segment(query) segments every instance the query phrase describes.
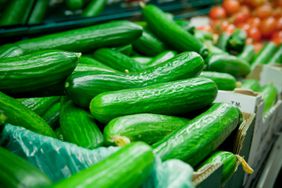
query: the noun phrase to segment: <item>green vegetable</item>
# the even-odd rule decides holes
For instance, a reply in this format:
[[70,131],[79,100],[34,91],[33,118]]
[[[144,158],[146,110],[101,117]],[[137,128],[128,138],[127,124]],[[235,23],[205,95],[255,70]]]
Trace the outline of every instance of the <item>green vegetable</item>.
[[99,121],[104,123],[109,121],[114,118],[124,115],[143,113],[152,113],[168,115],[172,115],[181,114],[202,108],[212,103],[217,94],[217,88],[214,82],[205,78],[192,78],[192,79],[163,83],[153,85],[141,88],[127,89],[102,93],[92,99],[90,105],[90,110],[93,116]]
[[45,15],[49,5],[49,0],[37,0],[30,16],[28,22],[28,24],[38,24],[43,22]]
[[281,44],[278,50],[277,50],[273,57],[273,58],[270,59],[270,63],[273,64],[271,63],[278,64],[282,64],[282,46]]
[[84,4],[84,0],[65,0],[66,5],[68,9],[73,10],[77,10],[82,8]]
[[42,118],[53,128],[57,125],[59,120],[60,114],[60,110],[61,106],[60,102],[58,102],[54,104],[46,111],[46,113],[42,115]]
[[236,29],[230,36],[228,40],[228,42],[226,48],[228,52],[235,55],[240,54],[243,50],[245,46],[247,37],[246,32],[240,29]]
[[259,53],[255,58],[252,63],[252,69],[253,69],[257,66],[255,65],[264,64],[268,64],[272,61],[271,60],[278,48],[277,47],[273,42],[269,42],[264,45],[263,49],[261,49]]
[[39,116],[36,113],[29,109],[18,101],[17,100],[10,97],[1,92],[0,93],[0,111],[2,110],[7,117],[7,122],[15,125],[24,127],[32,131],[48,136],[55,137],[55,134],[48,124]]
[[143,67],[146,67],[147,63],[149,63],[152,59],[153,58],[142,56],[136,56],[131,58],[133,59],[141,64],[142,64]]
[[93,119],[90,114],[82,109],[79,108],[74,106],[74,104],[70,101],[64,103],[61,109],[60,116],[60,125],[61,131],[63,135],[64,140],[73,143],[77,144],[79,146],[84,147],[89,149],[93,149],[99,146],[103,143],[103,135]]
[[195,38],[196,38],[201,42],[205,43],[207,41],[211,41],[212,43],[213,39],[213,34],[209,32],[200,30],[196,30],[195,28],[194,34]]
[[[175,159],[179,159],[184,161],[193,166],[197,165],[200,162],[219,146],[230,134],[237,126],[240,120],[240,113],[239,109],[233,106],[226,103],[216,103],[205,112],[189,122],[187,125],[172,133],[160,141],[153,145],[154,151],[156,153],[160,156],[162,160]],[[205,99],[208,97],[201,97],[201,99]]]
[[238,55],[239,58],[243,59],[250,64],[251,64],[252,61],[255,56],[255,53],[253,45],[246,45],[244,49],[241,54]]
[[149,67],[155,66],[167,61],[168,60],[176,56],[177,53],[173,51],[165,51],[152,58],[152,60],[146,65]]
[[271,84],[268,84],[264,86],[261,91],[261,94],[264,101],[264,113],[268,112],[271,108],[276,102],[278,96],[278,92],[275,86]]
[[112,49],[124,54],[130,56],[134,53],[133,48],[131,44],[127,45],[119,47],[112,48]]
[[104,9],[107,3],[107,0],[91,0],[87,5],[85,9],[83,10],[82,15],[83,16],[88,17],[92,17],[100,15],[100,14]]
[[115,118],[108,123],[104,129],[104,135],[106,143],[114,144],[120,146],[122,146],[131,142],[140,141],[146,142],[148,144],[152,144],[160,140],[165,136],[175,130],[187,124],[189,120],[187,119],[177,117],[155,114],[136,114],[134,115],[129,115]]
[[0,183],[1,187],[6,188],[31,188],[46,187],[51,185],[52,184],[51,179],[50,181],[46,175],[45,175],[31,164],[25,160],[13,153],[1,147],[0,148],[0,158],[1,162],[0,167]]
[[142,183],[148,178],[151,173],[153,169],[154,161],[154,156],[150,147],[142,142],[138,142],[136,143],[130,144],[122,148],[107,158],[92,166],[68,178],[63,180],[57,184],[52,187],[56,188],[77,187],[83,188],[90,187],[108,188],[115,187],[125,188],[136,187],[141,187]]
[[82,56],[79,61],[79,63],[76,67],[74,71],[75,72],[82,72],[91,71],[108,72],[114,73],[119,72],[109,67],[94,59],[86,56]]
[[225,51],[227,51],[227,47],[228,41],[230,36],[226,33],[224,33],[224,32],[220,34],[218,39],[217,42],[216,46],[222,50]]
[[63,141],[64,141],[63,135],[62,132],[61,127],[58,127],[55,131],[57,138]]
[[188,32],[192,34],[194,34],[196,29],[195,28],[194,26],[191,26],[189,21],[185,20],[175,20],[175,23],[181,27]]
[[262,91],[261,90],[261,87],[259,82],[257,80],[247,79],[249,80],[244,80],[242,83],[241,88],[246,89],[252,90],[258,92]]

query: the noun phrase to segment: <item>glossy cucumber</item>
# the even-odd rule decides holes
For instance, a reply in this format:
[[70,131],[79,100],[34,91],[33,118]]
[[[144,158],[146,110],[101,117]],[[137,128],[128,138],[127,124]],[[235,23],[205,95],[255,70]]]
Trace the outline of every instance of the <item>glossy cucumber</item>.
[[78,145],[79,146],[91,149],[93,149],[99,146],[103,143],[103,135],[93,119],[90,114],[83,109],[81,109],[75,106],[74,105],[71,101],[66,101],[68,102],[63,103],[60,114],[60,125],[61,131],[63,135],[64,140]]
[[79,62],[74,71],[75,72],[83,72],[90,71],[107,72],[111,72],[113,73],[118,72],[110,67],[105,65],[98,61],[90,57],[84,56],[82,56],[79,60]]
[[29,109],[25,106],[15,99],[8,96],[1,92],[0,93],[0,111],[2,110],[7,117],[7,122],[15,125],[24,127],[34,132],[48,136],[55,137],[55,134],[48,124],[39,116],[36,113]]
[[41,116],[55,103],[58,101],[60,97],[56,96],[51,96],[53,97],[46,97],[28,98],[22,98],[17,100],[19,101],[28,108],[37,114]]
[[214,72],[204,71],[198,76],[208,78],[214,81],[216,84],[219,90],[234,90],[236,87],[236,79],[231,75],[227,73],[222,73]]
[[149,67],[158,65],[176,56],[177,53],[173,51],[165,51],[152,58],[152,60],[146,65]]
[[[240,120],[240,113],[239,109],[233,106],[226,103],[217,103],[212,105],[207,111],[190,121],[187,125],[172,133],[160,141],[153,145],[154,151],[156,153],[160,156],[162,160],[175,159],[179,159],[184,161],[193,166],[197,165],[200,162],[219,146],[230,134],[237,126]],[[206,97],[200,98],[202,99]]]
[[0,20],[0,26],[4,26],[20,24],[25,24],[28,18],[30,12],[32,8],[34,1],[35,0],[15,0],[13,1],[9,1],[8,6],[6,7],[1,15]]
[[119,47],[112,48],[112,49],[124,54],[130,56],[132,55],[134,51],[133,52],[133,48],[131,44],[127,45]]
[[154,161],[154,156],[151,148],[147,145],[141,142],[138,142],[127,145],[105,159],[94,165],[68,178],[63,180],[57,184],[52,187],[56,188],[77,187],[83,188],[90,187],[109,188],[114,187],[118,188],[122,188],[141,187],[142,183],[148,178],[151,173],[153,169]]
[[226,51],[227,45],[230,35],[224,32],[220,34],[216,44],[217,47],[224,51]]
[[264,86],[261,91],[261,94],[264,101],[264,113],[268,112],[271,108],[276,102],[278,96],[278,92],[275,86],[271,84],[268,84]]
[[83,10],[82,15],[82,16],[89,17],[98,16],[104,9],[107,3],[107,0],[90,0],[90,1],[87,5],[85,9]]
[[42,117],[52,128],[56,127],[56,126],[58,123],[60,114],[60,110],[61,106],[60,102],[58,102],[54,104],[42,115]]
[[37,0],[30,16],[28,22],[28,24],[38,24],[43,22],[44,18],[48,8],[49,4],[49,0]]
[[71,73],[74,69],[78,62],[80,54],[76,53],[59,51],[51,50],[46,51],[41,51],[26,55],[18,57],[4,58],[0,59],[0,90],[5,92],[12,93],[21,93],[42,90],[49,86],[52,86],[65,80]]
[[158,37],[176,50],[181,51],[195,51],[201,54],[204,58],[208,55],[208,51],[202,43],[191,34],[186,31],[178,25],[171,19],[167,19],[167,15],[160,9],[157,7],[153,5],[146,5],[143,9],[143,13],[145,20],[146,20],[149,27]]
[[77,10],[82,8],[84,4],[84,0],[65,0],[66,5],[68,9],[73,10]]
[[166,47],[165,46],[163,42],[161,41],[155,36],[146,30],[144,30],[141,37],[132,43],[134,50],[135,50],[140,53],[147,56],[155,56],[164,51]]
[[104,135],[106,143],[122,146],[131,142],[142,141],[150,145],[160,140],[165,136],[175,130],[187,124],[189,120],[187,119],[177,117],[155,114],[135,114],[133,115],[129,115],[115,118],[108,123],[104,129]]
[[111,47],[125,45],[130,43],[142,35],[142,27],[128,21],[113,21],[106,23],[92,26],[51,34],[19,41],[12,44],[8,44],[0,47],[0,58],[4,53],[7,57],[7,50],[9,53],[11,48],[15,48],[15,46],[21,49],[26,53],[30,53],[35,51],[47,49],[59,49],[68,51],[83,52],[90,52],[97,48],[106,47]]
[[157,84],[141,88],[127,89],[102,93],[91,100],[90,107],[90,111],[97,120],[104,123],[109,121],[114,118],[124,115],[143,113],[152,113],[168,115],[172,115],[181,114],[202,108],[212,103],[217,94],[217,88],[215,83],[209,79],[203,78],[191,78],[192,79]]
[[277,50],[273,57],[272,59],[271,57],[270,63],[273,64],[271,63],[278,64],[282,64],[282,46],[281,44],[278,50]]
[[252,90],[257,92],[261,91],[261,87],[259,81],[250,79],[246,80],[245,79],[242,83],[241,88],[246,89]]
[[143,69],[140,63],[137,62],[133,59],[126,55],[111,49],[107,48],[101,48],[103,49],[99,49],[94,53],[93,57],[97,60],[114,69],[123,72],[137,72],[143,70]]
[[153,58],[142,56],[135,56],[131,58],[133,59],[141,64],[142,64],[143,67],[147,65],[147,63],[149,63],[152,59]]
[[229,53],[236,55],[240,54],[243,50],[245,46],[247,37],[246,32],[240,29],[236,29],[230,36],[228,40],[228,42],[226,48]]
[[223,54],[214,54],[216,55],[211,55],[208,60],[208,69],[209,71],[213,71],[225,73],[228,73],[236,77],[240,77],[245,76],[250,72],[250,67],[248,63],[244,60],[240,59],[237,57],[231,55]]
[[254,69],[257,65],[264,64],[269,64],[271,61],[271,59],[274,55],[278,48],[277,47],[273,42],[270,42],[266,43],[264,47],[263,46],[263,50],[262,48],[259,53],[255,58],[252,63],[252,69]]
[[151,67],[139,73],[126,74],[108,73],[87,72],[79,73],[75,73],[70,76],[66,81],[65,88],[67,93],[75,103],[81,106],[88,107],[91,99],[97,95],[103,92],[107,91],[111,91],[130,88],[136,88],[151,85],[158,83],[162,83],[175,80],[184,79],[196,76],[201,72],[204,66],[204,62],[200,55],[194,52],[184,52],[177,55],[165,63],[154,67]]
[[253,45],[246,45],[244,49],[241,54],[238,55],[239,58],[243,59],[249,63],[250,65],[252,61],[255,56],[255,53]]
[[52,183],[50,179],[38,169],[33,166],[32,164],[13,153],[1,147],[0,148],[0,186],[4,188],[30,188],[47,187],[51,185]]

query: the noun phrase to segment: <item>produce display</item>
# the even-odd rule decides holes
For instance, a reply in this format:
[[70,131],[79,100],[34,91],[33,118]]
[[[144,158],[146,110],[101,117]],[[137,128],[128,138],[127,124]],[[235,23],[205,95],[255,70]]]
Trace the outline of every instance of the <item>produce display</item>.
[[[247,122],[244,111],[232,104],[215,102],[220,90],[231,93],[237,90],[249,90],[262,97],[264,104],[263,114],[269,114],[279,99],[279,90],[274,83],[261,84],[259,80],[249,77],[258,67],[266,65],[277,66],[282,63],[282,50],[281,41],[277,37],[281,32],[281,19],[280,6],[270,13],[268,9],[280,2],[273,1],[260,4],[250,0],[246,3],[242,1],[224,0],[222,5],[211,8],[209,16],[211,26],[195,26],[188,20],[176,18],[171,14],[150,3],[140,2],[140,11],[143,17],[137,21],[121,20],[109,21],[89,26],[16,40],[0,45],[0,159],[11,162],[0,164],[0,187],[86,187],[112,188],[150,187],[144,183],[155,173],[162,170],[156,166],[172,160],[180,160],[193,168],[196,173],[206,169],[212,164],[219,163],[223,167],[220,176],[220,185],[225,185],[237,171],[237,167],[240,163],[246,173],[251,174],[254,170],[246,163],[248,156],[239,156],[242,152],[234,150],[235,138],[242,129],[241,125]],[[47,149],[61,152],[75,163],[85,157],[87,168],[73,167],[75,173],[55,181],[45,172],[40,172],[40,160],[31,154],[24,157],[22,153],[19,157],[13,147],[2,140],[2,130],[7,127],[9,132],[16,128],[23,127],[36,136],[30,138],[30,145],[35,153],[40,150],[32,139],[43,140],[53,139],[45,145],[55,144]],[[16,2],[9,2],[4,12],[0,14],[0,25],[25,24],[36,24],[41,23],[50,3],[43,0],[32,1],[20,0]],[[65,0],[63,5],[73,12],[78,11],[85,17],[98,16],[109,2],[105,0]],[[94,152],[112,147],[114,151],[95,164],[88,162],[89,155],[83,156],[89,151]],[[54,162],[54,166],[68,174],[68,167],[49,157],[53,154],[48,153],[45,160]],[[272,28],[261,28],[260,24],[272,26],[270,18],[278,25]],[[60,150],[56,143],[67,145],[68,150]],[[30,164],[29,158],[37,159],[39,163]],[[260,28],[260,37],[253,36],[255,31]],[[257,27],[247,28],[246,24],[257,24]],[[263,42],[263,47],[258,51],[257,44]],[[153,187],[167,187],[155,183]],[[255,9],[254,13],[249,12],[251,7]],[[23,136],[17,133],[19,140]],[[244,24],[243,18],[249,20]],[[16,147],[27,147],[24,144]],[[74,153],[80,150],[84,152]]]

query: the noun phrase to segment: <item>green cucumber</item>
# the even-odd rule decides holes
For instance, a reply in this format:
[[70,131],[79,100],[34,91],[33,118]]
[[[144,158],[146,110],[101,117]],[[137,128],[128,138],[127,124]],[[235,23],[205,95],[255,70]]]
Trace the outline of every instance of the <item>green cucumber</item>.
[[34,2],[34,0],[14,0],[9,2],[7,7],[6,7],[1,15],[0,20],[0,26],[4,26],[20,24],[22,25],[26,23],[31,10]]
[[192,79],[163,83],[153,85],[141,88],[127,89],[102,93],[92,99],[90,105],[90,111],[95,118],[101,122],[106,123],[112,119],[120,116],[141,113],[152,113],[168,115],[172,115],[181,114],[202,108],[212,103],[217,94],[217,88],[215,83],[209,79],[203,78],[192,78]]
[[77,10],[82,8],[84,4],[84,0],[65,0],[66,5],[68,9],[73,10]]
[[259,81],[250,79],[246,79],[248,80],[244,80],[241,85],[240,88],[252,90],[258,92],[262,91],[261,90],[261,87]]
[[40,116],[42,116],[52,105],[58,101],[60,97],[56,96],[52,96],[50,97],[45,97],[27,98],[21,98],[17,100],[21,102],[21,103]]
[[1,126],[5,124],[7,120],[7,117],[1,109],[0,111],[0,134],[2,131],[3,126],[2,128]]
[[276,102],[278,96],[278,92],[275,86],[271,84],[268,84],[266,85],[262,88],[261,93],[260,93],[264,101],[264,113],[268,112],[271,108]]
[[209,71],[213,71],[225,73],[228,73],[236,77],[242,77],[247,75],[250,71],[250,67],[248,63],[244,60],[238,58],[238,57],[226,54],[213,54],[215,55],[211,55],[208,60],[208,69]]
[[236,29],[230,36],[228,40],[228,42],[226,48],[229,53],[236,55],[240,54],[243,50],[245,46],[247,37],[246,32],[240,29]]
[[49,125],[39,116],[36,113],[29,109],[25,106],[15,99],[8,96],[1,92],[0,93],[0,111],[2,110],[7,117],[7,122],[15,125],[24,127],[30,130],[40,134],[48,136],[55,137],[55,134]]
[[8,93],[15,94],[35,91],[42,90],[49,86],[52,86],[65,80],[67,76],[71,74],[78,62],[80,54],[71,52],[67,52],[51,50],[46,51],[41,51],[26,55],[18,57],[4,58],[0,59],[0,90]]
[[216,84],[219,90],[234,90],[236,87],[236,79],[231,75],[227,73],[221,73],[205,71],[198,76],[208,78],[214,81]]
[[56,126],[58,123],[60,114],[60,110],[61,106],[60,102],[58,102],[54,104],[46,111],[47,112],[43,114],[42,117],[52,128],[56,127]]
[[74,104],[70,101],[66,101],[62,106],[60,114],[60,125],[61,131],[63,135],[64,140],[78,145],[79,146],[84,147],[89,149],[93,149],[103,144],[103,135],[93,119],[89,113],[84,110],[74,106]]
[[165,50],[166,47],[165,46],[163,42],[162,42],[152,34],[146,30],[144,30],[141,37],[132,43],[133,49],[140,53],[147,56],[153,56],[157,55]]
[[134,51],[133,52],[133,48],[131,44],[130,44],[128,45],[127,45],[119,47],[112,48],[112,49],[117,51],[123,54],[130,56],[132,55]]
[[152,60],[146,65],[149,67],[155,66],[160,64],[176,56],[177,53],[173,51],[165,51],[152,58]]
[[224,51],[227,51],[227,44],[230,36],[226,33],[225,34],[224,32],[220,34],[216,44],[217,47]]
[[82,52],[90,52],[97,48],[104,47],[111,47],[124,45],[128,44],[132,42],[139,37],[142,33],[142,27],[128,21],[113,21],[106,23],[92,26],[76,29],[65,31],[58,33],[50,34],[34,38],[23,40],[10,44],[4,45],[0,47],[0,57],[5,53],[7,57],[7,52],[11,52],[11,48],[19,48],[25,52],[23,53],[29,53],[40,50],[49,49],[57,49],[69,51]]
[[191,26],[189,21],[185,20],[175,20],[175,23],[181,27],[188,32],[192,34],[195,34],[195,30],[196,30],[194,26]]
[[49,0],[37,0],[35,5],[29,18],[28,23],[29,24],[38,24],[43,22],[45,15],[49,5]]
[[[232,131],[236,128],[240,121],[240,113],[239,109],[233,106],[226,103],[216,103],[205,112],[192,120],[185,126],[167,136],[163,139],[153,145],[154,152],[160,156],[162,160],[175,159],[179,159],[184,161],[193,166],[197,165],[200,162],[219,146],[230,135]],[[205,97],[200,98],[205,100]]]
[[277,50],[273,57],[272,59],[271,57],[270,63],[273,64],[273,63],[276,64],[282,64],[282,46],[281,44],[278,50]]
[[135,56],[131,58],[133,59],[141,64],[142,64],[143,67],[146,67],[147,63],[149,63],[152,59],[153,58],[142,56]]
[[196,38],[201,42],[206,43],[204,42],[211,41],[212,43],[213,39],[213,34],[207,31],[197,30],[195,28],[194,34],[195,38]]
[[32,164],[13,153],[1,147],[0,148],[0,162],[1,160],[0,169],[0,186],[4,188],[4,187],[9,188],[30,188],[47,187],[51,186],[52,183],[50,179],[38,169],[33,166]]
[[160,140],[165,136],[175,130],[187,124],[189,120],[187,119],[177,117],[155,114],[136,114],[132,115],[129,115],[115,118],[108,123],[104,129],[104,133],[105,141],[110,144],[114,144],[120,146],[122,146],[131,142],[142,141],[150,145]]
[[83,16],[88,17],[92,17],[100,15],[101,13],[104,9],[107,3],[107,0],[90,0],[90,1],[87,5],[85,9],[83,10],[82,15]]
[[241,54],[238,55],[239,58],[243,59],[249,63],[250,65],[252,61],[255,56],[255,53],[253,45],[246,45],[244,49]]
[[208,55],[208,51],[202,43],[192,35],[186,31],[178,25],[172,20],[171,19],[167,19],[167,15],[160,9],[157,7],[153,5],[146,5],[143,9],[143,14],[145,19],[148,24],[149,28],[162,40],[164,41],[176,50],[181,51],[195,51],[201,54],[204,58]]
[[105,159],[94,165],[68,178],[61,181],[53,186],[55,188],[78,187],[83,188],[90,187],[109,188],[113,187],[120,188],[141,187],[142,183],[149,177],[153,169],[154,161],[154,156],[151,148],[147,145],[141,142],[138,142],[127,145],[116,152]]
[[116,70],[123,72],[137,72],[143,70],[143,69],[140,63],[136,62],[135,60],[131,58],[126,55],[111,49],[107,48],[101,48],[103,49],[99,49],[94,53],[93,57],[97,60]]
[[199,75],[202,70],[204,66],[204,61],[201,56],[194,52],[184,52],[177,55],[173,58],[162,64],[157,66],[151,67],[139,73],[124,74],[120,73],[110,73],[87,72],[74,73],[68,78],[66,82],[65,87],[67,93],[75,103],[79,105],[84,107],[88,107],[90,102],[92,98],[101,93],[107,91],[111,91],[130,88],[135,88],[171,81],[193,77]]
[[55,131],[55,133],[58,139],[62,140],[63,142],[64,140],[62,132],[61,127],[58,127]]
[[105,72],[109,72],[113,73],[118,72],[110,67],[105,65],[98,61],[90,57],[84,56],[82,56],[79,60],[79,62],[74,71],[75,72],[79,72],[94,71]]
[[261,49],[257,56],[255,58],[252,63],[252,69],[254,69],[257,65],[264,64],[268,64],[272,61],[271,60],[278,48],[273,42],[269,42],[264,45],[263,49]]

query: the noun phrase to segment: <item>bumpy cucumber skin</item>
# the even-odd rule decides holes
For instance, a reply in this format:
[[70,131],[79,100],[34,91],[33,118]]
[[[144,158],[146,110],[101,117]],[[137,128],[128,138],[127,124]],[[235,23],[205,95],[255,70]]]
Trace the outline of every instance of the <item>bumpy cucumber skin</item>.
[[0,48],[0,58],[2,53],[6,54],[5,53],[15,46],[20,49],[22,49],[24,53],[29,53],[40,50],[51,49],[57,49],[69,51],[80,52],[89,52],[95,49],[103,47],[111,47],[116,46],[125,45],[130,43],[142,35],[142,27],[130,22],[126,21],[115,21],[106,23],[83,28],[66,31],[42,36],[19,41],[12,44],[5,45]]
[[84,110],[74,106],[74,104],[70,101],[66,101],[68,102],[63,103],[60,114],[60,125],[61,131],[63,135],[64,140],[78,145],[79,146],[84,147],[89,149],[93,149],[103,144],[103,135],[98,127],[89,113]]
[[60,115],[60,110],[61,106],[60,102],[58,102],[56,103],[49,108],[42,116],[43,119],[53,128],[58,124]]
[[150,145],[160,140],[165,136],[175,130],[187,124],[189,120],[187,119],[177,117],[155,114],[135,114],[133,115],[129,115],[115,118],[108,123],[104,129],[104,133],[105,141],[110,144],[116,144],[113,138],[116,136],[121,136],[126,137],[132,142],[138,141],[142,141]]
[[214,72],[204,71],[198,76],[208,78],[214,81],[216,84],[219,90],[234,90],[236,87],[236,79],[231,75],[227,73],[220,73]]
[[85,9],[83,10],[82,15],[83,16],[87,17],[98,16],[104,9],[107,3],[107,0],[91,0],[87,5]]
[[238,55],[239,58],[243,59],[249,63],[250,65],[252,61],[255,56],[255,53],[253,45],[246,45],[244,49],[241,54]]
[[49,0],[37,0],[35,5],[29,18],[28,24],[37,24],[42,23],[42,22],[44,19],[47,9],[49,5]]
[[268,64],[270,63],[273,56],[277,50],[278,49],[276,45],[272,42],[270,42],[266,44],[265,45],[260,51],[253,61],[252,64],[252,69],[254,69],[257,65],[262,64]]
[[213,54],[215,55],[211,55],[208,60],[208,70],[210,71],[214,71],[219,72],[228,73],[236,77],[240,77],[245,76],[250,72],[250,67],[248,63],[244,60],[231,55],[223,54]]
[[200,162],[219,146],[229,135],[236,127],[240,120],[240,113],[239,109],[228,104],[222,103],[216,103],[208,110],[191,121],[185,126],[167,136],[162,140],[153,145],[154,151],[156,153],[160,156],[162,160],[174,159],[174,158],[182,160],[193,166],[197,165]]
[[55,134],[49,125],[39,116],[34,112],[26,107],[18,101],[17,100],[10,97],[1,92],[0,93],[0,109],[4,112],[7,117],[7,122],[12,124],[15,125],[24,127],[28,129],[37,133],[42,134],[47,136],[56,137]]
[[198,53],[192,52],[184,52],[177,55],[165,63],[157,66],[151,67],[139,73],[126,74],[90,72],[76,73],[73,74],[67,79],[65,87],[67,93],[72,99],[75,103],[79,105],[84,107],[88,107],[90,102],[92,98],[99,94],[103,92],[131,88],[135,88],[147,86],[155,84],[160,83],[193,77],[199,75],[202,70],[204,66],[204,61]]
[[195,51],[201,54],[204,58],[208,55],[208,51],[201,42],[174,22],[172,19],[168,19],[166,14],[161,10],[157,7],[153,5],[148,5],[143,8],[143,14],[146,21],[149,27],[159,38],[167,43],[171,46],[176,50],[181,51]]
[[9,93],[22,93],[26,92],[37,91],[61,82],[65,80],[71,73],[75,68],[79,60],[80,54],[76,53],[59,51],[53,50],[48,50],[46,51],[42,51],[18,57],[4,58],[0,59],[0,90]]
[[105,65],[98,61],[90,57],[84,56],[82,56],[79,60],[79,62],[74,71],[75,72],[85,72],[89,71],[106,72],[110,72],[115,73],[113,72],[118,72],[110,67]]
[[110,188],[112,187],[121,188],[140,187],[144,181],[148,178],[151,173],[153,169],[154,161],[154,156],[151,148],[147,145],[141,142],[137,142],[128,145],[122,148],[107,158],[92,166],[58,183],[53,186],[55,188],[78,187],[89,187]]
[[155,66],[165,62],[170,59],[176,56],[177,53],[173,51],[165,51],[152,58],[152,60],[146,65],[149,67]]
[[127,89],[102,93],[92,99],[90,105],[90,110],[94,117],[101,122],[105,123],[114,118],[124,115],[143,113],[152,113],[168,115],[172,115],[181,114],[202,108],[212,103],[217,94],[217,88],[215,83],[209,79],[203,78],[192,78],[192,79],[163,83],[153,85],[141,88]]
[[261,87],[259,82],[258,80],[254,80],[250,79],[248,80],[244,80],[242,83],[241,88],[246,89],[252,90],[258,92],[262,91],[261,90]]
[[261,91],[261,94],[264,101],[264,113],[268,112],[270,109],[276,102],[278,94],[278,92],[275,86],[271,84],[267,84],[266,87],[265,85]]
[[51,185],[52,184],[51,180],[48,179],[41,171],[36,168],[31,164],[20,157],[5,149],[1,147],[0,148],[0,158],[1,162],[0,167],[0,183],[1,187],[14,188],[30,188],[47,187]]

